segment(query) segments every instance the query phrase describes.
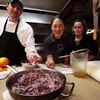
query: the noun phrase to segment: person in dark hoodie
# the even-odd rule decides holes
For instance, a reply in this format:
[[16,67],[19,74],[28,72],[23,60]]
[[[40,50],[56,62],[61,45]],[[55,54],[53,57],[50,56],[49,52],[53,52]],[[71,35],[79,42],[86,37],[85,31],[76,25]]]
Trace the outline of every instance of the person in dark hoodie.
[[9,14],[7,18],[0,18],[0,57],[6,57],[10,60],[10,64],[12,65],[21,63],[20,62],[20,61],[28,59],[31,62],[36,61],[34,60],[40,61],[42,60],[41,56],[38,54],[35,48],[34,33],[32,27],[27,23],[20,17],[23,11],[23,5],[22,0],[8,0],[8,3],[6,5],[7,11],[8,9],[8,14]]
[[96,54],[97,56],[98,50],[98,46],[95,40],[91,37],[86,34],[87,32],[87,30],[88,28],[86,23],[85,20],[80,19],[76,19],[74,22],[72,29],[73,34],[68,38],[68,47],[67,45],[68,50],[67,53],[70,54],[70,52],[75,51],[81,49],[89,49],[90,52],[89,53],[88,59],[89,61],[95,59]]

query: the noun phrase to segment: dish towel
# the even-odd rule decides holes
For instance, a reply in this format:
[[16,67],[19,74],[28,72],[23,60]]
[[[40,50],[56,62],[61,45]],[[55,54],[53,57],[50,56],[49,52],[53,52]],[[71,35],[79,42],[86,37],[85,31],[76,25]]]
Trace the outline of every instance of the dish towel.
[[87,66],[86,73],[93,78],[99,82],[100,82],[100,61],[89,61],[87,64]]
[[0,72],[0,79],[4,79],[5,78],[10,74],[11,70],[7,69],[7,71]]
[[[8,67],[6,71],[4,71],[0,72],[0,79],[3,79],[7,77],[11,72],[11,71]],[[17,66],[15,65],[11,67],[15,68]]]
[[3,99],[6,100],[14,100],[10,95],[8,90],[7,90],[5,91],[4,91],[2,95],[3,95]]

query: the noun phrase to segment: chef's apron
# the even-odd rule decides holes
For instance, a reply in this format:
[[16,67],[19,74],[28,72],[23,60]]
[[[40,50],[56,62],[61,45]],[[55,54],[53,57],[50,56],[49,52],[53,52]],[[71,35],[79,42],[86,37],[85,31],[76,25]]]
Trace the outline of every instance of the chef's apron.
[[24,48],[21,44],[17,36],[17,31],[20,20],[18,20],[17,27],[16,25],[15,32],[13,33],[5,31],[8,18],[5,23],[2,35],[0,37],[0,57],[7,57],[10,61],[10,65],[16,65],[14,64],[19,65],[20,63],[20,61],[25,60],[26,60],[26,54],[24,50]]

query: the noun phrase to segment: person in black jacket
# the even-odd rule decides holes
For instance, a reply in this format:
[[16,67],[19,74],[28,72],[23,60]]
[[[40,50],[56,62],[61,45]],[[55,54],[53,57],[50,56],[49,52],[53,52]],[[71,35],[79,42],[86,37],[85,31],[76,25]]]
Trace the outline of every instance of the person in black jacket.
[[78,19],[74,21],[74,24],[72,28],[73,34],[74,35],[71,35],[68,39],[68,48],[67,46],[68,50],[67,53],[70,54],[70,52],[75,51],[77,50],[86,48],[90,50],[88,58],[89,61],[94,59],[98,52],[98,46],[95,40],[91,37],[87,35],[86,36],[87,29],[87,25],[85,21],[81,19]]

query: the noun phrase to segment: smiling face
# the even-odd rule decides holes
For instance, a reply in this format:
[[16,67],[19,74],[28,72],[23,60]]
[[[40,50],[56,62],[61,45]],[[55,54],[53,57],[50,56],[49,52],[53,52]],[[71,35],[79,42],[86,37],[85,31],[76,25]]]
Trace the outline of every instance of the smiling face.
[[62,35],[64,32],[65,26],[61,19],[57,18],[54,20],[53,20],[52,24],[51,29],[53,33],[55,38],[58,39],[60,39]]
[[9,17],[10,21],[16,22],[19,18],[23,11],[21,7],[20,7],[18,2],[17,2],[13,4],[10,3],[6,5],[7,11],[8,9]]

